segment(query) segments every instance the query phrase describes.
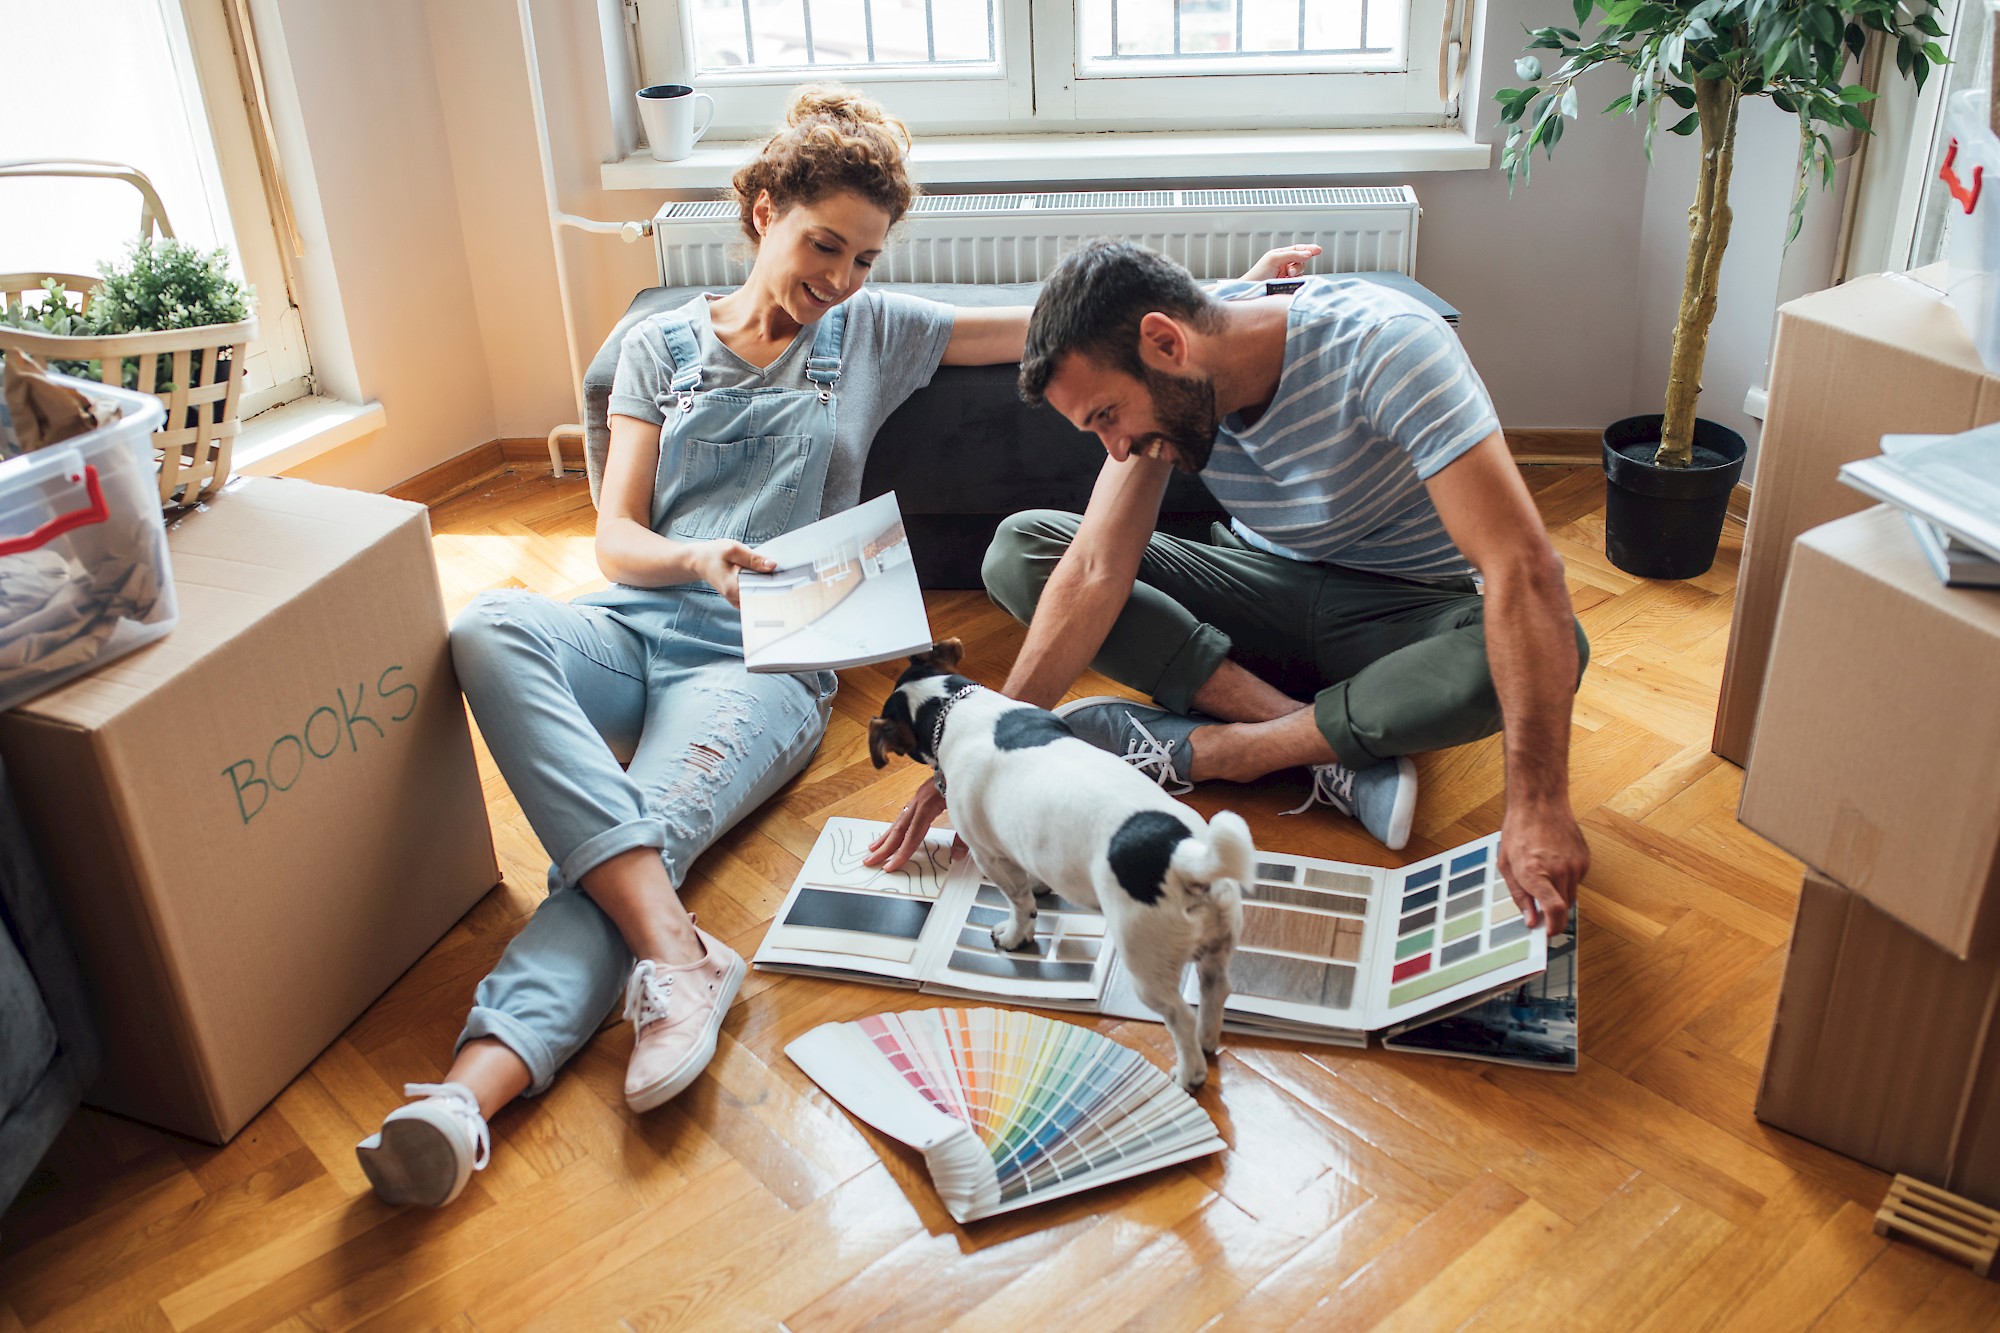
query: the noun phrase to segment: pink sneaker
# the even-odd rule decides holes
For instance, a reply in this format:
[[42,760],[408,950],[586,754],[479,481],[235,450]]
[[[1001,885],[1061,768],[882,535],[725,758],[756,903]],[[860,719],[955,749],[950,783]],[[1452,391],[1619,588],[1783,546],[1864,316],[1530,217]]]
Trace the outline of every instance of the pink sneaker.
[[628,982],[623,1013],[635,1026],[635,1039],[625,1085],[626,1102],[635,1111],[649,1111],[680,1093],[698,1077],[714,1055],[722,1022],[748,970],[742,957],[706,932],[696,929],[707,955],[696,963],[669,965],[648,958],[637,961]]

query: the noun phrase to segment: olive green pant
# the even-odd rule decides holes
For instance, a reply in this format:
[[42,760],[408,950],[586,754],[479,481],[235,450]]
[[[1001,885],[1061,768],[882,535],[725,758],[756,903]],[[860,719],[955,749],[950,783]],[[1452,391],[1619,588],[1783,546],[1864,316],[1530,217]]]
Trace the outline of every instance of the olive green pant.
[[[1228,658],[1289,696],[1313,701],[1316,724],[1341,763],[1359,769],[1389,758],[1464,744],[1498,732],[1503,720],[1486,653],[1482,599],[1471,579],[1421,583],[1324,564],[1301,562],[1251,549],[1218,523],[1206,544],[1156,533],[1147,545],[1133,589],[1092,667],[1185,716],[1196,694]],[[1025,624],[1031,620],[1045,585],[1077,533],[1081,516],[1050,509],[1015,514],[1001,524],[983,562],[982,577],[991,598]],[[1576,628],[1579,679],[1589,648],[1580,624]]]

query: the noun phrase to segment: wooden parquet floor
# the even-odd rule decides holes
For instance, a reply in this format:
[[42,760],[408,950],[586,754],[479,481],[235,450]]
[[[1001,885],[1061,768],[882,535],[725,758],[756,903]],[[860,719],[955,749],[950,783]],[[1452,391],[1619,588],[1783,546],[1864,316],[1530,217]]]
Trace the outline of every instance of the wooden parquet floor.
[[[226,1149],[209,1148],[97,1112],[81,1113],[0,1229],[0,1331],[106,1328],[657,1329],[1307,1329],[1970,1330],[2000,1326],[2000,1286],[1870,1231],[1885,1176],[1756,1122],[1751,1111],[1798,886],[1799,867],[1734,820],[1741,773],[1707,752],[1739,550],[1734,530],[1714,571],[1690,583],[1645,583],[1615,571],[1601,555],[1601,485],[1594,471],[1528,470],[1595,651],[1574,715],[1574,796],[1594,852],[1581,941],[1582,1070],[1572,1077],[1439,1059],[1231,1038],[1202,1098],[1232,1146],[1203,1161],[966,1228],[950,1223],[913,1155],[852,1121],[782,1057],[784,1043],[817,1023],[929,1002],[890,989],[752,974],[708,1072],[683,1098],[640,1118],[621,1104],[628,1031],[608,1027],[546,1094],[497,1117],[493,1161],[449,1210],[392,1212],[369,1195],[351,1149],[412,1082],[439,1077],[476,982],[541,896],[545,862],[535,837],[481,752],[504,881]],[[888,818],[924,772],[870,767],[863,732],[894,674],[877,667],[846,672],[831,729],[808,771],[707,855],[686,892],[705,925],[749,954],[826,817]],[[505,475],[437,508],[435,548],[454,610],[481,587],[522,586],[562,595],[593,585],[592,514],[581,480]],[[1498,740],[1427,758],[1413,857],[1496,829],[1502,812]],[[1195,805],[1238,809],[1269,846],[1366,862],[1381,852],[1335,816],[1280,820],[1303,780],[1200,790]],[[1022,632],[978,593],[933,595],[934,627],[965,639],[970,673],[999,684]],[[1167,1063],[1159,1026],[1103,1021],[1104,1030]]]

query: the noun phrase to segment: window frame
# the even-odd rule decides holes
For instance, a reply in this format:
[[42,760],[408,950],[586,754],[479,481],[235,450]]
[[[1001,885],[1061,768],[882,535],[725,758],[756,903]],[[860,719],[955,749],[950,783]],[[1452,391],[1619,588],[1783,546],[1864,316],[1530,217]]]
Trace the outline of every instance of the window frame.
[[236,259],[245,280],[255,288],[258,334],[249,347],[240,415],[244,421],[264,411],[311,396],[317,387],[291,263],[281,251],[292,239],[275,219],[251,120],[252,93],[245,88],[225,7],[231,0],[161,0],[169,41],[191,120],[208,131],[212,156],[205,165],[211,199],[219,201],[227,216]]
[[1459,7],[1479,0],[1405,0],[1404,58],[1395,70],[1247,73],[1210,68],[1196,73],[1165,73],[1141,66],[1126,74],[1078,70],[1080,6],[1071,0],[998,0],[996,70],[988,75],[883,69],[861,77],[788,71],[693,74],[692,6],[680,0],[628,0],[642,81],[692,83],[717,99],[711,135],[722,140],[755,137],[781,121],[793,87],[814,77],[835,77],[882,100],[913,128],[927,135],[1124,131],[1448,127],[1458,124],[1458,98],[1439,66],[1452,55],[1440,35]]

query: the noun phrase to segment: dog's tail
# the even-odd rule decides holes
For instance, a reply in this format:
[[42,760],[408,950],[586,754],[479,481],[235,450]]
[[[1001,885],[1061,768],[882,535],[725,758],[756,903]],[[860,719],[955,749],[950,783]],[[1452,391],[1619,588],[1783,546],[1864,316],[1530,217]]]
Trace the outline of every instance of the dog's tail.
[[1198,895],[1207,894],[1213,887],[1227,880],[1236,888],[1251,878],[1255,852],[1247,824],[1233,812],[1221,811],[1209,819],[1207,843],[1195,838],[1183,839],[1173,853],[1170,869],[1178,874],[1189,892]]

